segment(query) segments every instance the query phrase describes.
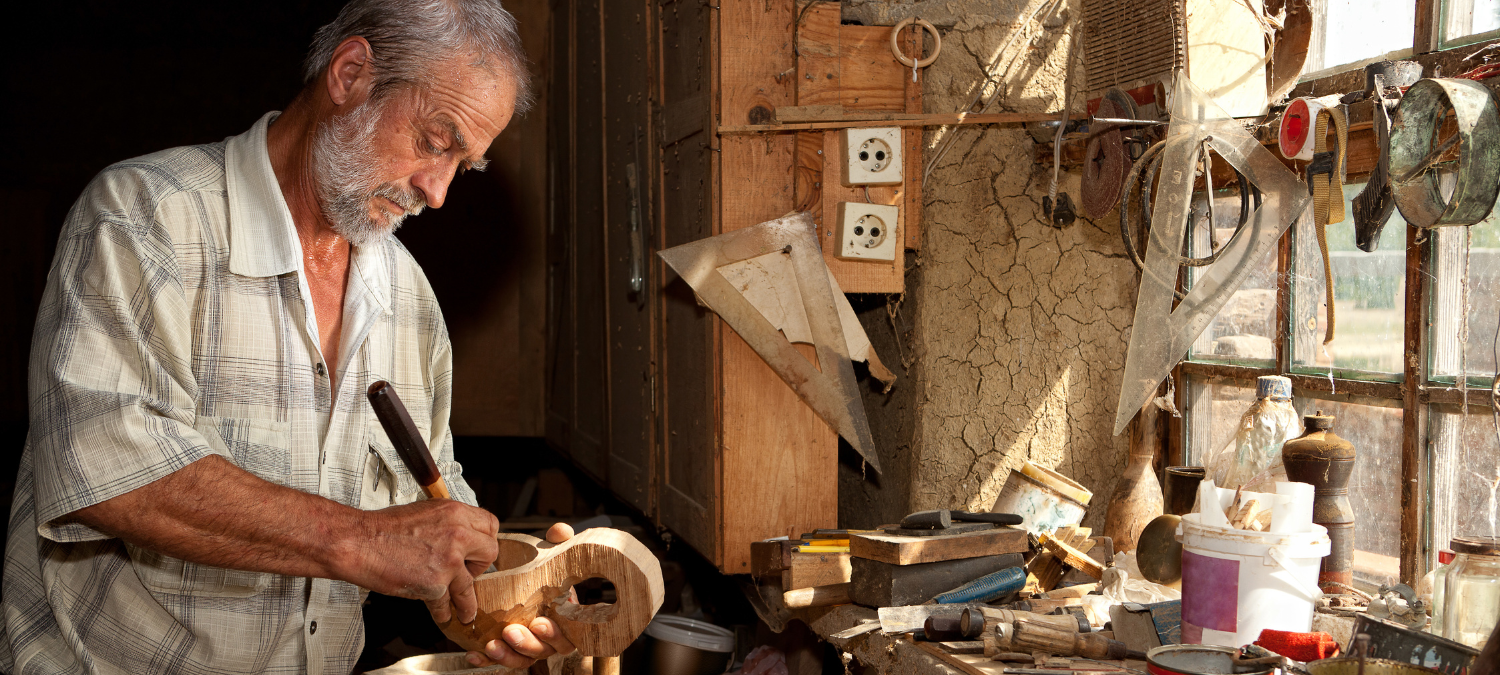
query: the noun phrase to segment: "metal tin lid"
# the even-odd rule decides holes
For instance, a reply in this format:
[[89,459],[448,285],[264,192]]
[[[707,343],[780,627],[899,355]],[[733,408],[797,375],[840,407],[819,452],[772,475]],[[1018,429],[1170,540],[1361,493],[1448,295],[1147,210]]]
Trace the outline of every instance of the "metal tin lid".
[[1257,398],[1271,398],[1281,400],[1290,400],[1292,396],[1292,384],[1289,378],[1281,376],[1262,376],[1257,378]]
[[1500,555],[1500,538],[1471,536],[1472,537],[1455,537],[1450,542],[1450,549],[1459,554],[1476,554],[1490,556]]

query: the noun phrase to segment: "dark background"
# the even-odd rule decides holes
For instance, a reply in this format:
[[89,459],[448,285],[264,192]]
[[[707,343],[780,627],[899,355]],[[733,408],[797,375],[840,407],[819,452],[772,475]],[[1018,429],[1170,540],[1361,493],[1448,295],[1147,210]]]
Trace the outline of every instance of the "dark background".
[[215,142],[248,129],[265,111],[280,109],[300,90],[301,59],[315,29],[334,18],[342,2],[218,3],[171,1],[151,3],[77,2],[30,2],[22,4],[1,47],[5,104],[0,106],[0,145],[6,157],[0,164],[0,194],[5,219],[0,256],[0,402],[0,497],[7,506],[27,427],[27,368],[33,324],[60,228],[74,200],[92,177],[114,162],[176,146]]

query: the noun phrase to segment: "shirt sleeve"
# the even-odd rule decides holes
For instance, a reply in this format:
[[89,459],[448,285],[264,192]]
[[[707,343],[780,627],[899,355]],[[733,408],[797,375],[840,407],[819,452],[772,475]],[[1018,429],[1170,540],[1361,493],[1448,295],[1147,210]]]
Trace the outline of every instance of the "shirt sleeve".
[[72,513],[149,484],[208,455],[219,454],[194,427],[191,320],[170,237],[158,221],[140,177],[116,170],[97,177],[73,208],[61,234],[36,323],[30,363],[30,429],[35,477],[36,522],[40,535],[61,543],[105,539],[109,536],[69,518]]

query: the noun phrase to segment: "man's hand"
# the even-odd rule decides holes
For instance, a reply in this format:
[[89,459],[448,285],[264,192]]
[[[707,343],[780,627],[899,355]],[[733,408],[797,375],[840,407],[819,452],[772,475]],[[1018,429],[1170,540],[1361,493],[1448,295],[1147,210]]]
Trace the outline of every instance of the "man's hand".
[[[554,622],[545,617],[538,617],[527,626],[516,624],[506,627],[502,633],[503,639],[490,641],[483,652],[469,652],[467,659],[471,665],[477,667],[496,663],[512,669],[525,669],[536,661],[558,653],[570,653],[576,649]],[[548,530],[545,539],[554,544],[564,543],[574,535],[572,527],[564,523],[557,523]],[[576,595],[570,590],[571,599],[576,603]],[[472,597],[472,579],[470,583]]]
[[445,624],[451,617],[450,605],[457,608],[460,623],[473,622],[478,610],[473,578],[484,572],[499,554],[496,536],[499,523],[492,513],[451,500],[426,500],[369,512],[367,530],[369,538],[356,558],[358,566],[349,576],[355,583],[380,593],[425,601],[436,622]]

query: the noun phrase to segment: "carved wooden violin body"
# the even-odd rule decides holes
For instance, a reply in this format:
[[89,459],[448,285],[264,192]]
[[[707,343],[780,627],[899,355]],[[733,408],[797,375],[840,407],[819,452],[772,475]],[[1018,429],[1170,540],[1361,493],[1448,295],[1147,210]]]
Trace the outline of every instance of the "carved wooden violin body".
[[[498,535],[499,551],[495,564],[497,570],[474,578],[479,611],[473,623],[460,624],[455,617],[440,627],[443,633],[466,650],[482,651],[485,644],[500,637],[502,629],[511,624],[527,625],[540,615],[552,619],[584,656],[619,656],[641,634],[663,602],[663,583],[659,561],[645,546],[629,534],[609,528],[589,528],[561,544],[551,544],[531,536],[503,533]],[[569,590],[573,585],[591,578],[603,578],[613,583],[617,599],[609,604],[578,605],[569,602]]]

